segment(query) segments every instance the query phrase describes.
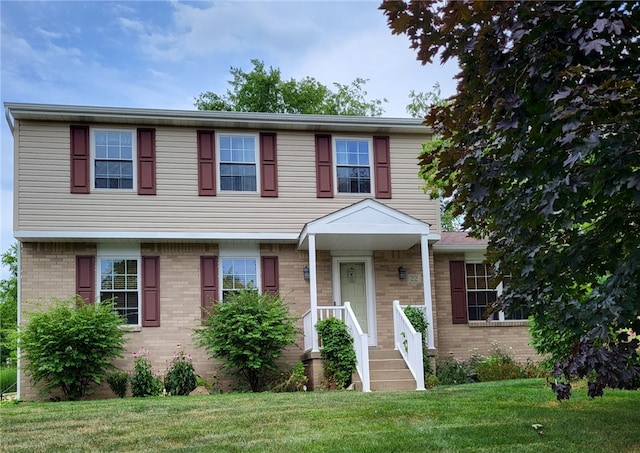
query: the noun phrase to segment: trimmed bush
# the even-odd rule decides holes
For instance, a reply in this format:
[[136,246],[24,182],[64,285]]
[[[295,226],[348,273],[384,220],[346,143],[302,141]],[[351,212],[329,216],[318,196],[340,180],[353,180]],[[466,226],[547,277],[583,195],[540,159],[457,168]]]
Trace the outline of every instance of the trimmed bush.
[[331,389],[342,389],[350,385],[353,373],[356,371],[357,360],[353,344],[353,339],[349,333],[346,325],[342,320],[335,318],[327,318],[315,324],[322,341],[321,359],[323,364],[325,380],[327,387]]
[[114,310],[111,303],[104,302],[93,305],[87,305],[79,298],[74,298],[57,302],[46,311],[30,313],[26,324],[20,336],[20,345],[26,369],[35,383],[44,382],[44,391],[49,392],[59,388],[68,399],[76,400],[84,397],[91,386],[102,382],[105,375],[116,368],[111,363],[115,357],[121,357],[125,341],[122,328],[123,320]]
[[125,371],[118,370],[107,376],[107,382],[111,390],[116,396],[120,398],[124,398],[127,392],[129,381],[129,376]]
[[279,375],[276,362],[281,356],[284,348],[294,343],[298,331],[295,326],[295,318],[290,316],[288,308],[280,297],[268,294],[260,294],[254,290],[247,289],[229,294],[228,301],[214,305],[205,320],[205,327],[195,330],[194,338],[197,345],[205,347],[211,357],[223,360],[222,368],[230,373],[243,379],[248,383],[252,391],[257,392],[268,388],[271,380]]

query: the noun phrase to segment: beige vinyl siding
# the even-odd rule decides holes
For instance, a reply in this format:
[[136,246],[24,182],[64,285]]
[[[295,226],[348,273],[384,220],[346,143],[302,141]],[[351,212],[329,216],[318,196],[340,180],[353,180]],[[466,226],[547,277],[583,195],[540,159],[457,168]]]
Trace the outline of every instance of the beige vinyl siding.
[[[262,198],[259,193],[244,194],[219,192],[215,197],[198,197],[196,128],[156,127],[156,162],[157,194],[153,196],[138,195],[135,191],[108,191],[92,190],[91,194],[71,194],[69,187],[70,170],[69,155],[69,124],[20,121],[19,128],[20,157],[17,161],[17,229],[23,231],[113,232],[118,231],[196,232],[201,233],[224,232],[249,233],[253,232],[298,233],[306,223],[361,200],[362,196],[338,194],[332,199],[317,199],[316,194],[314,133],[305,132],[278,132],[277,143],[279,198]],[[390,137],[393,199],[381,201],[391,207],[431,224],[434,232],[439,232],[438,202],[430,200],[421,189],[421,181],[418,177],[417,157],[427,136],[395,136]],[[109,125],[99,124],[91,126],[108,129]]]

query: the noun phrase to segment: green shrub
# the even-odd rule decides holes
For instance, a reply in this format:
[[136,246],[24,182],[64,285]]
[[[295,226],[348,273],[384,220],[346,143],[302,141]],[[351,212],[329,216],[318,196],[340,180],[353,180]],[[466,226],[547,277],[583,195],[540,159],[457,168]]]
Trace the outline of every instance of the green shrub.
[[17,367],[0,367],[0,392],[15,392],[17,389]]
[[478,363],[475,367],[478,379],[481,382],[515,379],[524,377],[524,371],[522,366],[513,359],[510,355],[499,348],[495,348],[488,358]]
[[20,347],[26,364],[25,369],[30,372],[33,382],[44,381],[44,391],[49,392],[59,387],[68,399],[75,400],[84,397],[91,385],[101,383],[105,375],[115,367],[110,363],[117,357],[122,357],[123,345],[125,341],[121,327],[123,320],[113,309],[112,304],[104,302],[93,305],[87,305],[80,299],[73,298],[65,301],[56,301],[54,305],[46,311],[31,313],[20,337]]
[[129,380],[129,376],[125,371],[117,370],[107,376],[107,382],[111,390],[116,396],[120,398],[124,398],[127,392]]
[[205,347],[210,356],[224,360],[222,368],[246,381],[255,393],[268,387],[269,380],[278,374],[276,362],[281,356],[284,348],[294,343],[298,331],[295,326],[295,319],[289,315],[289,310],[280,297],[268,294],[260,294],[254,290],[244,290],[230,293],[227,301],[215,305],[206,318],[204,327],[195,330],[194,337],[197,345]]
[[308,378],[305,374],[304,364],[299,360],[295,365],[286,372],[282,373],[281,380],[273,389],[274,392],[293,392],[306,390],[306,385],[308,381]]
[[132,395],[136,397],[157,396],[161,394],[163,388],[161,379],[154,374],[153,372],[151,363],[148,357],[148,352],[142,347],[139,352],[133,354],[134,358],[134,370],[130,381],[131,385]]
[[179,346],[177,351],[173,356],[171,364],[165,375],[164,380],[165,390],[172,395],[187,395],[197,387],[197,378],[190,355],[185,354],[184,350]]
[[473,382],[472,375],[473,377],[473,370],[468,364],[462,361],[459,361],[451,357],[438,360],[436,366],[436,375],[440,384],[447,385],[463,384]]
[[321,359],[323,364],[326,385],[330,388],[335,389],[342,389],[350,385],[353,374],[356,370],[357,361],[353,344],[353,339],[349,333],[346,325],[342,320],[335,318],[327,318],[318,322],[316,327],[322,341]]
[[416,307],[408,306],[404,308],[404,312],[414,329],[422,335],[423,349],[423,360],[424,374],[425,378],[433,374],[430,358],[427,353],[427,334],[428,324],[424,311]]

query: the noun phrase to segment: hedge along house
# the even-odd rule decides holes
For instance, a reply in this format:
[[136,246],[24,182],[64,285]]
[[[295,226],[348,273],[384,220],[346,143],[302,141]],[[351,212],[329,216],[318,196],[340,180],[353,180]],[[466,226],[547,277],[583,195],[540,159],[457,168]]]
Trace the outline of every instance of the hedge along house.
[[[192,344],[192,330],[201,324],[202,308],[223,300],[226,294],[248,286],[282,295],[303,332],[296,346],[288,348],[283,359],[289,364],[304,359],[313,389],[321,380],[316,322],[327,316],[338,316],[350,326],[358,357],[358,382],[363,390],[423,389],[419,346],[402,313],[401,305],[421,306],[430,324],[426,339],[433,355],[441,350],[463,358],[475,346],[489,347],[493,330],[525,352],[528,338],[522,326],[499,320],[490,322],[509,329],[477,329],[472,318],[450,317],[456,303],[470,305],[469,281],[480,277],[466,274],[463,303],[449,282],[460,278],[450,263],[469,262],[463,243],[457,248],[437,244],[442,239],[438,201],[427,198],[417,174],[417,157],[431,133],[419,120],[409,119],[162,110],[6,103],[6,116],[14,136],[14,235],[20,241],[19,320],[24,323],[24,313],[45,307],[52,298],[83,297],[87,302],[115,298],[117,311],[125,317],[128,353],[146,347],[157,371],[162,374],[179,343],[193,355],[197,373],[209,380],[219,365]],[[39,391],[21,371],[19,381],[20,398],[36,399]],[[115,365],[132,369],[130,353]],[[481,262],[480,250],[472,258]]]

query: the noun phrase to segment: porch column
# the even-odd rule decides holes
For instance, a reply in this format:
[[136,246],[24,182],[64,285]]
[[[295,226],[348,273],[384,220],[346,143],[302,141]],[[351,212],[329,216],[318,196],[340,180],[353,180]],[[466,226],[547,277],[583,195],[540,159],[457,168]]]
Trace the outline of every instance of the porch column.
[[309,272],[310,282],[310,304],[312,328],[312,352],[318,352],[319,350],[318,338],[316,330],[316,325],[318,321],[317,300],[316,250],[315,234],[309,234],[308,237]]
[[424,304],[425,308],[427,321],[429,325],[427,332],[427,341],[429,349],[435,349],[434,333],[433,310],[432,304],[430,270],[428,240],[428,235],[422,233],[421,238],[421,253],[423,277]]

